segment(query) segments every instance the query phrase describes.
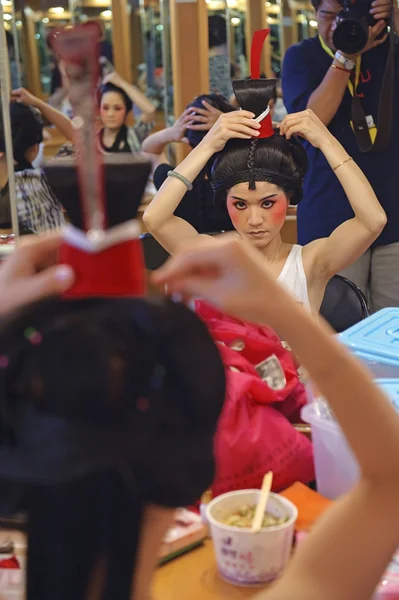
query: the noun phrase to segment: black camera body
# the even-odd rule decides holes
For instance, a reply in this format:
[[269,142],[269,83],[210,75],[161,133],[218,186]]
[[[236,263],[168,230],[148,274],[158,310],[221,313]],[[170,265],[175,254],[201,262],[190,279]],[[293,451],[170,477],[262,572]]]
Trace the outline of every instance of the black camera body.
[[348,55],[353,55],[362,51],[368,42],[369,32],[369,26],[375,25],[376,21],[370,13],[372,0],[343,0],[341,3],[343,9],[337,16],[337,25],[333,35],[333,41],[335,48]]

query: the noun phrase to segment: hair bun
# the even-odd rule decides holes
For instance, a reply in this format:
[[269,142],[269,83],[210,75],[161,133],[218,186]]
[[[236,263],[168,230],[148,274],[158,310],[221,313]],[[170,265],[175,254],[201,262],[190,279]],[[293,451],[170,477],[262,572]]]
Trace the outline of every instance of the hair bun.
[[305,176],[308,168],[308,159],[306,151],[303,146],[298,137],[294,136],[287,140],[291,153],[301,172],[302,180]]
[[276,98],[276,89],[277,79],[248,79],[246,80],[238,80],[232,82],[235,96],[241,109],[252,112],[257,116],[261,115],[267,107],[271,99]]

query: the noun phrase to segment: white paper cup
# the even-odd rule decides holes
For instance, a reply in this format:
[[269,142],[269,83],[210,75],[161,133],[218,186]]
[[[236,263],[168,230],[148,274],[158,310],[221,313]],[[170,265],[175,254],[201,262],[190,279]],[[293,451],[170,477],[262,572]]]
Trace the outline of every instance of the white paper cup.
[[226,525],[221,522],[237,510],[246,505],[256,506],[261,490],[242,490],[224,494],[214,499],[207,507],[207,518],[210,526],[219,572],[222,578],[230,583],[241,586],[261,586],[279,577],[289,561],[292,547],[295,523],[298,515],[297,509],[293,503],[283,497],[272,493],[268,499],[267,512],[278,518],[288,517],[287,521],[282,525],[260,529],[259,533],[255,534],[248,528],[240,528]]

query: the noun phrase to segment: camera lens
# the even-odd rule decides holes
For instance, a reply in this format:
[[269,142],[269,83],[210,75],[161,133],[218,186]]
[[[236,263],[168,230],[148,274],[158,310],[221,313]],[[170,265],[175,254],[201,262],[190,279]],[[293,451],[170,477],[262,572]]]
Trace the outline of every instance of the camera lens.
[[367,23],[365,23],[363,19],[345,18],[340,19],[339,16],[337,26],[333,34],[333,41],[335,48],[346,54],[351,55],[359,53],[366,45],[368,41],[368,28]]

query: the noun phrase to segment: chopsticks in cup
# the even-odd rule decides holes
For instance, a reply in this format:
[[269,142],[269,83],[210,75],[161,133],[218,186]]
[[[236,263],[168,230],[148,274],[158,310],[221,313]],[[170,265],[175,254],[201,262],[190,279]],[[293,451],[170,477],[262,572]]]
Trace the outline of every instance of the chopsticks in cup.
[[273,474],[270,470],[265,476],[263,480],[261,491],[258,503],[256,509],[255,514],[252,525],[252,533],[259,533],[262,527],[262,524],[272,484],[273,478]]

